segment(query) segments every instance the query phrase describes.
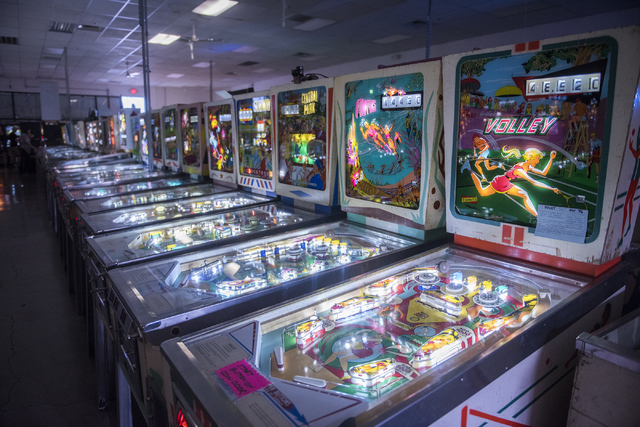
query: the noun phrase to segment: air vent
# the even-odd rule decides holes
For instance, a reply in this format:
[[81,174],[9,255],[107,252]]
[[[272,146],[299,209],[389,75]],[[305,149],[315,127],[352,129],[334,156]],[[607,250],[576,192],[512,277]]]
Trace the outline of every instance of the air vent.
[[313,19],[312,17],[304,15],[300,15],[296,14],[297,15],[292,15],[287,17],[286,19],[290,21],[298,22],[299,23],[303,23]]
[[78,25],[78,30],[89,31],[95,32],[99,32],[103,30],[104,28],[98,26],[90,25],[86,25],[82,24],[84,25]]
[[420,26],[422,25],[426,25],[429,23],[423,20],[416,20],[409,23],[412,25]]
[[62,33],[73,34],[75,30],[78,26],[77,24],[68,23],[53,21],[55,22],[51,22],[49,31],[54,32],[58,32]]
[[248,61],[238,64],[238,66],[242,66],[246,67],[256,65],[260,62],[251,61]]
[[18,45],[18,38],[16,37],[10,37],[0,36],[0,44]]
[[304,52],[299,52],[295,54],[292,56],[299,58],[306,58],[314,55]]

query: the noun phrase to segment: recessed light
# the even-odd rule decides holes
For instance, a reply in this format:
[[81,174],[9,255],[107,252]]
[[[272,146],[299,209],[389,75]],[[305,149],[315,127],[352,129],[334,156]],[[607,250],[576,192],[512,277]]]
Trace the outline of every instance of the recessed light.
[[175,73],[171,74],[170,74],[165,77],[169,78],[180,78],[184,76],[184,74],[180,74]]
[[411,38],[411,36],[404,35],[400,34],[396,35],[390,36],[372,41],[375,43],[380,44],[387,44],[396,42],[404,40]]
[[194,13],[210,16],[217,16],[229,9],[237,4],[237,1],[223,0],[207,0],[192,10],[193,14]]
[[60,48],[44,48],[43,51],[44,54],[57,55],[61,55],[64,53],[64,49]]
[[328,26],[337,22],[338,21],[329,20],[320,18],[314,18],[292,28],[305,31],[314,31],[324,27]]
[[[194,64],[191,66],[198,68],[205,68],[209,67],[210,63],[208,62],[201,62]],[[213,65],[212,63],[211,65]]]
[[149,43],[157,44],[168,45],[172,43],[180,38],[180,36],[161,33],[160,33],[148,41],[150,42]]
[[240,53],[251,53],[259,49],[258,48],[258,47],[249,46],[245,45],[246,46],[243,46],[234,50],[233,51],[233,52]]

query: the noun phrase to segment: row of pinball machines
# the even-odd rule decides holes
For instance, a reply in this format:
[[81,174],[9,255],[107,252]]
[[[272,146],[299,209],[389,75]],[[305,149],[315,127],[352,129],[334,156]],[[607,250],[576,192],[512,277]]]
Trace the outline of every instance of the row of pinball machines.
[[[165,175],[131,177],[137,163],[86,167],[90,176],[70,175],[55,182],[89,187],[64,188],[64,201],[73,200],[66,215],[75,222],[76,282],[85,290],[78,305],[86,311],[88,337],[95,357],[100,408],[116,400],[121,425],[131,425],[134,405],[149,426],[282,425],[465,424],[490,421],[512,425],[564,425],[575,364],[574,338],[620,316],[629,247],[637,210],[640,109],[638,28],[627,28],[458,54],[414,64],[282,86],[213,103],[164,107],[140,121],[135,156],[162,169]],[[153,189],[149,183],[182,178],[171,173],[177,170],[211,178],[214,184],[182,183]],[[147,189],[122,188],[130,178],[146,183]],[[105,187],[88,180],[106,175]],[[89,196],[72,191],[100,191]]]
[[[339,77],[334,80],[333,143],[338,152],[339,202],[352,220],[357,214],[383,220],[382,229],[408,224],[392,214],[407,211],[391,187],[401,189],[396,179],[414,158],[410,153],[412,137],[418,138],[422,177],[440,169],[445,182],[428,181],[417,211],[426,208],[425,224],[446,217],[446,230],[454,236],[454,244],[431,249],[382,268],[313,289],[295,298],[270,298],[282,285],[269,289],[258,275],[253,289],[230,297],[226,282],[238,283],[216,259],[191,257],[121,269],[109,274],[116,287],[129,289],[129,298],[115,296],[113,314],[121,329],[122,352],[146,353],[147,360],[128,357],[147,373],[147,408],[166,400],[166,426],[246,425],[487,425],[565,425],[575,363],[575,336],[598,328],[620,316],[626,264],[623,256],[629,249],[632,225],[636,223],[640,148],[639,29],[635,27],[553,39],[453,55],[423,63]],[[232,321],[210,315],[205,329],[167,340],[171,333],[179,335],[203,310],[201,301],[190,311],[170,307],[177,296],[164,288],[181,287],[185,300],[212,298],[220,313],[235,303]],[[161,371],[146,347],[161,345]],[[142,309],[148,322],[144,328],[129,316]],[[275,252],[272,260],[267,256],[266,271],[279,265]],[[446,195],[446,203],[435,197],[440,192]]]
[[[151,125],[161,124],[161,131],[143,125],[142,144],[146,143],[149,160],[173,169],[178,164],[202,169],[202,135],[190,127],[205,119],[210,177],[219,184],[237,183],[242,189],[233,204],[213,199],[168,202],[81,215],[88,280],[93,298],[95,355],[101,406],[116,395],[122,420],[130,420],[131,397],[150,425],[168,419],[160,374],[160,343],[169,338],[181,336],[280,301],[286,300],[398,261],[448,241],[439,218],[425,228],[427,205],[415,202],[420,196],[443,200],[442,192],[428,197],[426,187],[435,188],[434,179],[444,180],[435,167],[427,173],[408,171],[395,185],[407,186],[401,204],[382,203],[377,192],[353,199],[354,211],[348,216],[339,206],[337,162],[339,150],[332,143],[333,78],[296,85],[288,85],[202,106],[175,106],[151,116]],[[150,266],[162,276],[171,275],[165,284],[148,284],[146,269]],[[219,281],[219,286],[191,282],[190,269],[197,265],[202,271],[202,280]],[[368,199],[374,200],[379,216],[364,203]],[[435,123],[438,106],[434,106],[427,118]],[[376,228],[390,220],[396,222],[393,227]],[[120,280],[121,274],[132,271],[134,276]],[[421,141],[411,149],[422,152]],[[418,153],[417,164],[424,161]],[[424,132],[436,132],[435,126]]]
[[103,116],[95,120],[87,120],[77,121],[68,124],[63,131],[63,139],[70,144],[82,149],[106,154],[123,151],[132,151],[136,141],[140,114],[140,110],[135,108],[123,108],[113,115]]
[[[302,128],[291,120],[305,135],[284,140],[289,146],[281,152],[288,153],[296,165],[289,168],[297,173],[293,185],[289,176],[277,184],[273,174],[271,98],[262,94],[237,104],[243,118],[239,127],[244,139],[242,153],[261,159],[246,159],[247,168],[241,171],[233,166],[234,121],[236,100],[207,109],[211,150],[203,151],[202,136],[198,129],[202,116],[198,106],[178,106],[159,118],[152,115],[150,124],[163,123],[165,128],[159,131],[150,127],[161,148],[150,152],[167,153],[167,162],[162,170],[150,172],[135,159],[121,153],[95,156],[85,161],[86,153],[73,151],[81,159],[69,160],[72,152],[68,149],[63,164],[50,164],[49,173],[60,222],[60,233],[66,241],[62,246],[70,279],[70,289],[75,292],[80,313],[86,314],[89,340],[93,341],[99,382],[100,407],[108,401],[114,380],[115,358],[119,360],[118,371],[130,354],[113,351],[125,347],[113,337],[116,332],[110,313],[112,309],[106,295],[117,295],[107,274],[117,268],[199,252],[201,257],[210,257],[212,249],[225,245],[217,257],[230,264],[226,271],[243,268],[233,274],[247,278],[262,274],[265,280],[261,287],[278,282],[295,281],[317,288],[407,257],[426,248],[418,230],[410,237],[382,232],[357,224],[365,220],[345,221],[346,215],[337,208],[336,179],[337,151],[331,152],[325,127],[331,120],[332,80],[320,83],[321,96],[312,99],[319,111],[306,119]],[[217,167],[214,179],[220,187],[201,184],[195,189],[172,174],[182,164],[182,171],[201,172],[208,162],[202,162],[203,154],[218,159],[208,163]],[[135,360],[126,379],[142,409],[148,392],[139,385],[147,376],[134,368],[141,363]],[[282,265],[268,272],[255,261],[280,256],[281,249],[283,258]],[[147,127],[141,121],[138,155],[144,160]],[[221,185],[237,182],[236,173],[243,173],[252,178],[241,185],[242,192]],[[150,353],[141,358],[159,359],[159,348],[149,345]],[[282,300],[303,293],[301,286],[296,292],[283,290]],[[302,97],[300,89],[295,85],[286,98]],[[250,289],[254,286],[244,279],[245,285],[235,284],[230,289]],[[184,331],[199,329],[203,324],[194,324]],[[319,284],[305,279],[312,274]],[[309,153],[299,149],[309,143]],[[263,248],[256,252],[256,239]],[[279,203],[276,198],[283,194],[285,199]],[[251,118],[253,105],[257,115]],[[47,150],[52,157],[58,151]],[[418,212],[418,222],[425,214]],[[124,413],[128,405],[120,405]]]

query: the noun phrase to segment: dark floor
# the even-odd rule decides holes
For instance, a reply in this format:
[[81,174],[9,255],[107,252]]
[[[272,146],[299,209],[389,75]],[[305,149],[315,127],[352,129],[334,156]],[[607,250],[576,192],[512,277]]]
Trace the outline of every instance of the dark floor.
[[93,360],[89,358],[84,319],[76,314],[75,300],[71,298],[56,236],[48,221],[45,198],[34,174],[20,175],[16,169],[0,167],[0,426],[50,427],[63,426],[88,426],[95,427],[115,425],[116,411],[113,404],[105,411],[99,411]]

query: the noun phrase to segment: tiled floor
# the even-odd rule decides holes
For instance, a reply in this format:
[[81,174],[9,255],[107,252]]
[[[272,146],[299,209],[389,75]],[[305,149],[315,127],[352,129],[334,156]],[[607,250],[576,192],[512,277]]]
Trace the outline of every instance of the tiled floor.
[[38,185],[35,174],[19,175],[15,169],[0,167],[0,426],[52,427],[61,426],[88,426],[95,427],[115,425],[116,411],[112,403],[106,411],[99,411],[93,360],[89,358],[84,319],[76,314],[75,300],[70,297],[66,274],[63,269],[57,238],[48,222],[44,195]]

